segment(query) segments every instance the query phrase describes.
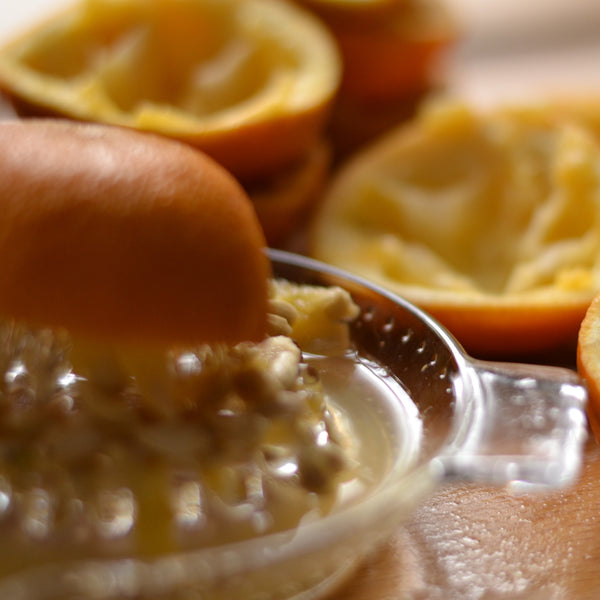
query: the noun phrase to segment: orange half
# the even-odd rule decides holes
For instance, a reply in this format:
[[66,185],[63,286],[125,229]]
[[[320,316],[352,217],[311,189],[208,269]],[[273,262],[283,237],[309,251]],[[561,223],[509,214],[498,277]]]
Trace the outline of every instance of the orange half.
[[439,78],[443,58],[458,36],[457,27],[451,14],[439,0],[404,0],[403,2],[389,3],[378,12],[334,10],[333,5],[326,10],[315,9],[330,28],[339,46],[344,65],[340,95],[364,102],[370,102],[393,98],[402,98],[430,88]]
[[83,0],[17,38],[0,50],[0,85],[25,114],[51,114],[151,131],[188,142],[209,154],[240,178],[262,177],[301,158],[320,138],[330,103],[339,86],[342,68],[337,48],[328,29],[313,15],[292,3],[279,0]]
[[600,145],[589,131],[539,108],[506,108],[483,114],[452,102],[440,102],[353,159],[338,173],[316,212],[310,231],[310,251],[315,257],[370,278],[421,306],[447,326],[471,353],[488,356],[523,356],[575,343],[580,322],[594,295],[600,290]]

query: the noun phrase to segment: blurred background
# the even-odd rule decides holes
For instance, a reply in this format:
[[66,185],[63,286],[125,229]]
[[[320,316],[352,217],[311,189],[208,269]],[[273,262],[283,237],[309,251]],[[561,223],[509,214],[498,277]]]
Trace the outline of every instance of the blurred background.
[[593,0],[444,0],[456,16],[463,29],[462,40],[454,52],[448,65],[447,78],[452,89],[480,103],[486,104],[543,95],[547,93],[560,94],[600,92],[600,1]]

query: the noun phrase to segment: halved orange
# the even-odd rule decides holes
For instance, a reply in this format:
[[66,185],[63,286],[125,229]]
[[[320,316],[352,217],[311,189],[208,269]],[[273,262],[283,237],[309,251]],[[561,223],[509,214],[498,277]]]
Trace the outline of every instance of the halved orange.
[[597,138],[578,124],[557,118],[555,114],[536,107],[515,107],[479,112],[452,101],[440,101],[425,108],[417,118],[355,157],[337,174],[313,218],[308,251],[317,258],[361,274],[406,297],[441,320],[473,355],[521,357],[575,343],[580,323],[593,296],[600,290],[600,147]]
[[0,254],[3,260],[0,281],[0,319],[14,319],[34,327],[66,328],[75,336],[90,343],[131,345],[157,349],[175,344],[226,343],[263,339],[266,330],[269,265],[264,254],[265,239],[256,214],[238,182],[222,166],[185,144],[123,128],[56,120],[10,120],[0,123]]
[[24,114],[57,114],[77,119],[102,122],[149,131],[186,141],[206,152],[240,178],[262,177],[301,158],[320,138],[330,103],[338,88],[341,75],[341,61],[333,37],[318,18],[293,3],[282,0],[82,0],[7,44],[0,52],[0,85],[16,102]]
[[600,294],[594,298],[588,309],[580,327],[578,338],[577,353],[577,370],[586,382],[588,389],[588,400],[587,409],[590,426],[596,438],[600,443]]
[[437,76],[437,69],[444,54],[457,38],[457,27],[447,8],[438,0],[406,0],[387,3],[376,11],[370,6],[352,11],[346,10],[348,2],[341,3],[342,7],[335,11],[338,3],[329,3],[324,0],[315,9],[329,27],[337,41],[343,58],[344,70],[340,94],[362,101],[371,101],[409,96],[429,88]]

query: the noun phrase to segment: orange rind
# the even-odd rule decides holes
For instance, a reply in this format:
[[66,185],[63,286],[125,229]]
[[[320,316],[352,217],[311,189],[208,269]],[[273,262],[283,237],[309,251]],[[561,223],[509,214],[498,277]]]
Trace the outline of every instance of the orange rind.
[[437,82],[443,58],[458,37],[458,29],[453,17],[444,5],[438,0],[406,0],[401,2],[388,2],[377,11],[362,10],[349,11],[336,8],[336,4],[322,3],[326,8],[315,7],[315,12],[320,15],[331,30],[339,46],[343,61],[344,69],[339,95],[363,102],[370,102],[402,98],[428,89]]
[[145,346],[260,341],[266,334],[270,266],[264,252],[265,238],[248,196],[228,171],[207,156],[185,144],[157,136],[112,126],[57,120],[29,119],[0,122],[0,253],[2,260],[0,283],[0,316],[32,326],[65,329],[84,340]]
[[600,294],[594,298],[590,305],[581,324],[578,336],[577,353],[577,368],[578,372],[586,382],[588,390],[588,399],[587,410],[589,422],[596,439],[600,442]]

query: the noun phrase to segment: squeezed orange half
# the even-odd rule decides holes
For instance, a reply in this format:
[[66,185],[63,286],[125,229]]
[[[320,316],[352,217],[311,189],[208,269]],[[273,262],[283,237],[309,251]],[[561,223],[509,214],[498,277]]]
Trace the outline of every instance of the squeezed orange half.
[[327,28],[311,13],[285,0],[83,0],[25,32],[0,50],[0,86],[25,114],[56,114],[82,120],[97,121],[154,132],[188,142],[206,152],[240,178],[264,177],[298,160],[320,139],[330,104],[341,79],[341,62],[336,44]]
[[471,353],[488,356],[524,356],[575,343],[579,325],[591,300],[600,289],[600,146],[593,134],[576,122],[569,121],[539,107],[510,107],[482,113],[451,101],[439,101],[425,108],[420,116],[355,157],[337,174],[312,221],[309,252],[315,257],[358,273],[404,296],[437,317]]

